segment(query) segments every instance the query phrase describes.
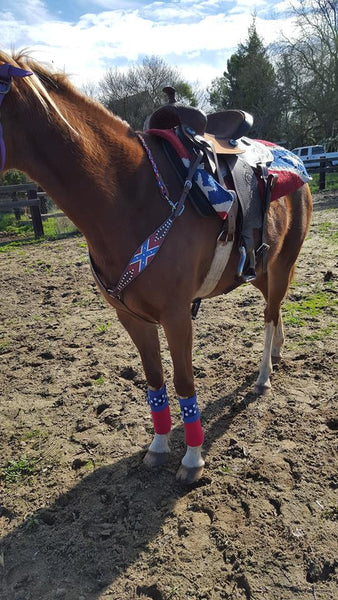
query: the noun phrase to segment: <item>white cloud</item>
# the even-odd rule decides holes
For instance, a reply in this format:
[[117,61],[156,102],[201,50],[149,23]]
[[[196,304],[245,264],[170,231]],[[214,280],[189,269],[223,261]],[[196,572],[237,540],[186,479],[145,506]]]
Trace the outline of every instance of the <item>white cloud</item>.
[[[128,61],[135,62],[145,55],[158,55],[179,68],[184,76],[191,81],[199,80],[202,85],[208,85],[214,77],[222,75],[227,59],[235,50],[239,42],[244,42],[248,34],[248,29],[252,21],[252,6],[267,6],[267,0],[250,1],[238,0],[236,12],[228,12],[232,3],[215,0],[168,2],[157,2],[148,3],[132,1],[123,4],[123,9],[108,10],[84,14],[74,23],[51,17],[42,0],[27,0],[25,4],[15,0],[2,15],[2,45],[6,48],[33,47],[35,59],[51,62],[74,75],[74,81],[79,84],[84,81],[101,79],[108,65],[124,64]],[[287,28],[289,20],[262,20],[257,14],[256,23],[258,32],[267,44],[276,40],[282,27]],[[123,3],[107,0],[95,1],[112,8]],[[185,19],[185,15],[190,15],[191,19]],[[177,9],[181,17],[177,18]],[[126,4],[133,7],[126,9]]]

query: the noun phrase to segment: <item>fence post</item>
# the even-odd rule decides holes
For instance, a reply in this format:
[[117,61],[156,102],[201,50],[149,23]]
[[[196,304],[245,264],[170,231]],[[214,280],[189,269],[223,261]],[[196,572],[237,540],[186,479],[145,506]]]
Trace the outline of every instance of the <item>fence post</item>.
[[[36,239],[44,237],[43,223],[42,222],[40,208],[40,203],[36,206],[30,206],[30,210],[31,214],[35,237]],[[37,189],[28,189],[28,199],[32,200],[34,199],[38,200]]]
[[325,188],[326,167],[326,159],[321,159],[320,162],[319,182],[319,190],[324,190]]

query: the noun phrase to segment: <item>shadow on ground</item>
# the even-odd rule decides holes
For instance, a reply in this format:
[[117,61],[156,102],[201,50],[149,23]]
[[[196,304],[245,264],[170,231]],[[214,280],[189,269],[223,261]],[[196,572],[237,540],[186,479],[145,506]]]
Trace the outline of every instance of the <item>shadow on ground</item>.
[[[171,466],[157,472],[149,472],[142,464],[143,454],[138,452],[111,465],[99,468],[84,478],[71,491],[60,495],[52,505],[40,509],[28,517],[22,525],[0,541],[0,554],[3,558],[3,565],[0,569],[1,600],[52,600],[56,598],[97,600],[108,586],[134,563],[152,540],[160,534],[163,523],[170,516],[178,498],[192,490],[175,483],[175,472],[179,461],[177,447],[182,451],[182,426],[173,431],[172,438],[173,453]],[[207,423],[205,451],[226,432],[233,418],[255,399],[254,394],[244,392],[253,383],[246,381],[244,385],[230,394],[209,405],[203,413],[203,421]],[[195,486],[203,486],[210,483],[207,473]],[[245,394],[240,402],[235,401],[241,394]]]

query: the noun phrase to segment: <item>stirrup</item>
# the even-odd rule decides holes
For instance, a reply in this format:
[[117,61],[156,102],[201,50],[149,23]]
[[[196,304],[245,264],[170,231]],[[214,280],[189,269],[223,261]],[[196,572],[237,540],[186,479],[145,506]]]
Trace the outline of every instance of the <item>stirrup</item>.
[[[240,259],[237,272],[237,277],[241,279],[245,283],[247,283],[256,280],[256,274],[255,267],[251,263],[245,272],[243,272],[244,268],[247,258],[247,252],[245,246],[241,245],[239,248],[240,255]],[[250,253],[250,259],[252,257]],[[252,263],[251,259],[250,262]]]
[[237,274],[238,278],[241,278],[243,274],[243,271],[247,256],[247,253],[245,248],[243,244],[239,247],[240,257],[239,263],[238,265]]
[[247,283],[255,280],[256,278],[256,272],[254,268],[250,266],[244,274],[242,274],[242,278],[243,282]]

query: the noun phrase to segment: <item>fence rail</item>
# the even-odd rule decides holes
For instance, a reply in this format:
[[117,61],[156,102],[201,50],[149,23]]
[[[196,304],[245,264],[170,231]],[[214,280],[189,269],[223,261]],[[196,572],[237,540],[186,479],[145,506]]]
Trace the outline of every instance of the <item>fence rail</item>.
[[[38,186],[34,183],[29,183],[25,184],[0,186],[0,212],[6,212],[20,208],[29,207],[31,215],[35,238],[39,238],[44,237],[43,225],[41,215],[41,203],[38,191]],[[16,193],[25,193],[27,197],[21,200],[15,200]],[[1,196],[5,196],[5,200],[1,201]]]
[[[0,212],[7,212],[21,208],[29,208],[31,215],[35,238],[39,238],[44,237],[43,221],[50,217],[56,218],[65,217],[64,212],[59,212],[51,214],[41,214],[41,199],[46,195],[44,191],[39,191],[38,185],[34,183],[26,183],[24,184],[10,185],[0,186]],[[319,173],[319,189],[324,191],[326,180],[326,173],[338,172],[338,165],[332,166],[329,160],[324,159],[320,161],[320,167],[308,167],[307,171],[311,174]],[[18,200],[15,199],[17,193],[25,193],[27,198]]]
[[[35,239],[44,237],[44,233],[43,222],[50,218],[65,218],[66,216],[62,211],[45,214],[41,213],[41,201],[46,197],[46,193],[39,188],[37,184],[33,183],[29,183],[25,184],[11,185],[0,186],[0,213],[4,213],[18,210],[24,208],[29,208],[31,216]],[[27,195],[25,198],[15,199],[18,193]]]
[[338,172],[338,165],[333,165],[329,159],[321,159],[319,167],[306,167],[309,174],[314,174],[319,173],[319,180],[318,184],[319,186],[319,190],[325,190],[326,182],[326,174],[329,173]]

